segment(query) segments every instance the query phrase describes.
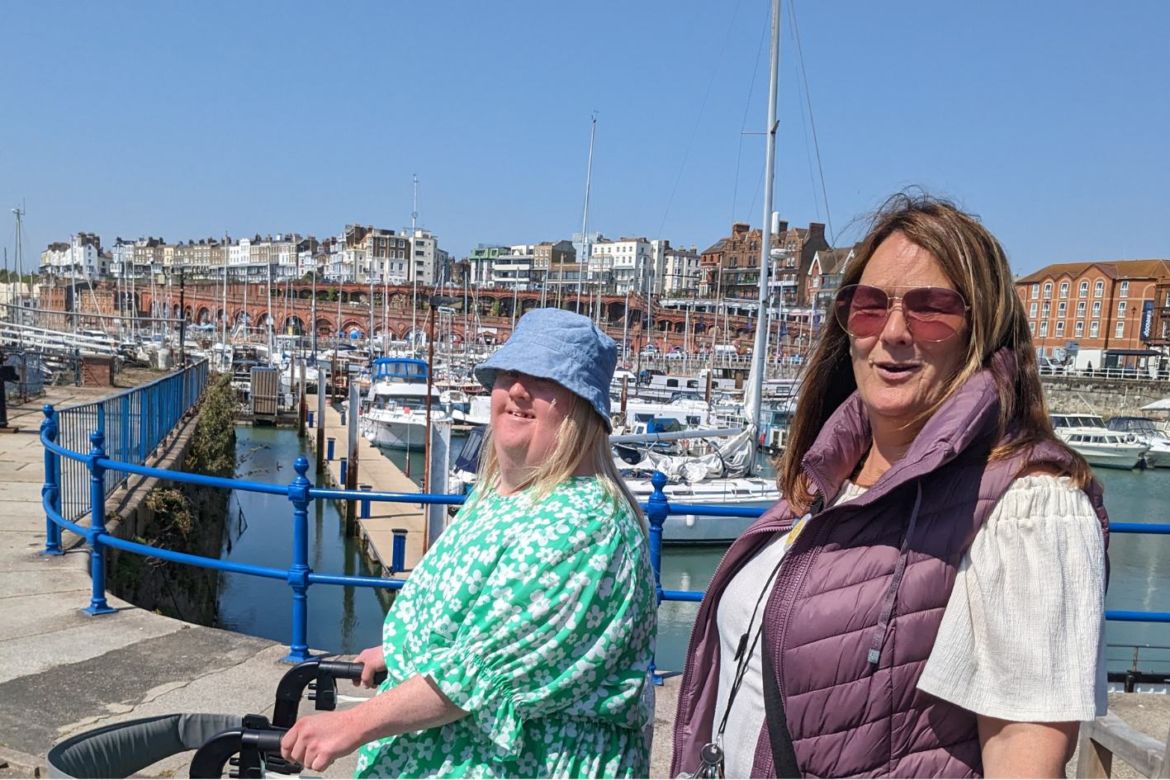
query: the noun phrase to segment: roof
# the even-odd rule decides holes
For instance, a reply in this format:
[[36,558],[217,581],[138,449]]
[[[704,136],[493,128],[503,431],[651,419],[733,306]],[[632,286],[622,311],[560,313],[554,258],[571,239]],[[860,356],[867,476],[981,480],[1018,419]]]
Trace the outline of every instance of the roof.
[[725,251],[729,240],[728,238],[723,238],[700,253],[704,255],[706,254]]
[[1087,261],[1052,264],[1016,280],[1016,284],[1038,282],[1050,277],[1065,275],[1072,277],[1080,276],[1091,267],[1095,266],[1105,275],[1113,279],[1156,278],[1170,278],[1170,259],[1148,259],[1144,260]]

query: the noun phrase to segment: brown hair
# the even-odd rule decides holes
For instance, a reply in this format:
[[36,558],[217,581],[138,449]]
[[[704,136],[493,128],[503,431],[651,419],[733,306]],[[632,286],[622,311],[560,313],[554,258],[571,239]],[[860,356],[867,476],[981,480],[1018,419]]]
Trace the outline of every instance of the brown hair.
[[[624,501],[646,531],[646,522],[636,500],[618,472],[609,444],[609,433],[606,424],[589,401],[572,392],[571,405],[557,432],[555,447],[540,465],[533,467],[518,488],[530,491],[534,504],[546,497],[560,484],[577,472],[582,464],[587,464],[591,474],[597,477],[605,493],[616,502]],[[493,443],[490,425],[481,447],[478,482],[486,487],[495,485],[501,471]]]
[[[889,198],[877,212],[855,258],[844,272],[841,285],[857,284],[876,249],[894,233],[901,233],[912,243],[932,254],[947,277],[970,305],[965,360],[948,381],[938,401],[914,422],[921,422],[930,417],[944,401],[968,379],[988,365],[995,352],[1004,347],[1013,351],[1018,366],[1014,383],[1011,377],[997,377],[1000,411],[997,442],[989,458],[1008,458],[1042,441],[1054,441],[1074,455],[1071,477],[1078,486],[1085,486],[1092,477],[1088,463],[1056,438],[1047,411],[1029,326],[1004,250],[992,234],[973,216],[963,212],[950,202],[919,193],[900,193]],[[805,371],[786,449],[778,471],[781,490],[795,511],[806,511],[812,502],[811,486],[802,469],[802,460],[830,416],[856,388],[850,353],[850,338],[830,311],[826,318],[823,332]]]

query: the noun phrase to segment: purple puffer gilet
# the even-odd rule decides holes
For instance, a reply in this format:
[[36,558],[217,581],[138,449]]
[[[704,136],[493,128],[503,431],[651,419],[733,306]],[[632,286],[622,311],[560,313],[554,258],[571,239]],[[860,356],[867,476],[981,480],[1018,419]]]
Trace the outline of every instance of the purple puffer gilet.
[[[797,761],[803,776],[977,777],[983,772],[974,714],[919,691],[916,684],[932,649],[960,562],[980,527],[1015,478],[1035,464],[1048,464],[1065,471],[1070,463],[1069,451],[1053,443],[1040,444],[1023,456],[988,463],[1000,406],[992,372],[1014,377],[1014,359],[1002,350],[988,368],[971,378],[933,415],[905,455],[860,498],[814,515],[789,550],[765,608],[765,645],[776,669]],[[675,727],[672,775],[695,770],[700,747],[711,739],[720,663],[716,618],[718,599],[733,575],[778,532],[788,531],[796,518],[782,500],[732,544],[712,580],[695,623],[680,691]],[[856,392],[834,412],[801,463],[821,496],[834,497],[871,443],[864,409]],[[775,777],[767,725],[760,732],[752,776]],[[1097,483],[1086,489],[1107,536],[1108,522]]]

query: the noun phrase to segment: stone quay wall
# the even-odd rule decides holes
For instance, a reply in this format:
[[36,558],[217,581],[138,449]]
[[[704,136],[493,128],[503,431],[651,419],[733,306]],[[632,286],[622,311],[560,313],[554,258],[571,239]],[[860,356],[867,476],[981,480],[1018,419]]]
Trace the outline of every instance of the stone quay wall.
[[1170,381],[1145,379],[1109,379],[1081,377],[1045,376],[1042,380],[1049,411],[1053,413],[1082,413],[1095,414],[1107,419],[1112,416],[1125,415],[1142,416],[1141,407],[1158,400],[1170,397]]

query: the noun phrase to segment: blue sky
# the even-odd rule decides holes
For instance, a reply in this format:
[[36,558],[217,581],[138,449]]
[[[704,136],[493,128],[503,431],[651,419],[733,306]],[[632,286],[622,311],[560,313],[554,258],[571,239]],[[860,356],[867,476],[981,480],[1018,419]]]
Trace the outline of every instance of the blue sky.
[[[442,246],[460,257],[477,243],[517,243],[568,238],[581,224],[591,112],[599,115],[589,226],[610,236],[644,235],[702,249],[727,233],[732,220],[760,224],[767,77],[767,0],[418,1],[369,3],[221,2],[5,3],[0,6],[0,206],[0,244],[15,254],[14,206],[25,204],[25,266],[33,264],[46,244],[78,231],[99,232],[104,242],[150,234],[174,241],[211,235],[296,232],[330,235],[352,221],[398,229],[410,223],[412,174],[418,174],[420,224],[437,232]],[[802,75],[789,2],[784,10],[776,204],[791,225],[829,219],[841,245],[857,238],[866,214],[899,188],[921,186],[978,213],[1003,242],[1018,273],[1069,260],[1170,257],[1170,2],[939,2],[801,1],[794,5],[805,69]],[[826,212],[809,123],[811,101],[829,206]]]

